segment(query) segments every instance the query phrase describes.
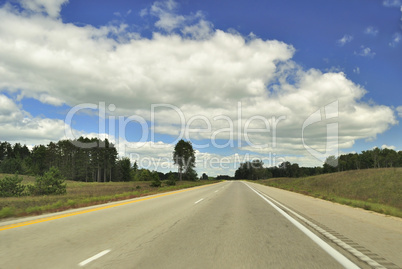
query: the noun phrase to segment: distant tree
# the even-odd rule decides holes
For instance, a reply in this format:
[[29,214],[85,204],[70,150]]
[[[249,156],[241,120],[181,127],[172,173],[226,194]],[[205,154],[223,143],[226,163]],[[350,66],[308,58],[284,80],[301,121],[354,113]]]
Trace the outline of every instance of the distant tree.
[[2,173],[13,174],[18,173],[16,174],[21,174],[23,173],[22,168],[22,161],[18,158],[7,158],[1,162],[0,169],[0,170]]
[[201,179],[204,180],[208,180],[208,175],[204,173],[203,172]]
[[178,165],[179,180],[182,181],[183,177],[183,173],[185,175],[185,179],[188,180],[195,180],[197,176],[197,175],[194,169],[195,167],[195,150],[194,150],[190,141],[184,141],[182,138],[175,146],[173,154],[173,160],[175,165]]
[[153,180],[151,172],[147,169],[142,169],[139,177],[139,180],[144,181],[149,181]]
[[399,163],[395,166],[402,167],[402,151],[399,151],[398,154],[397,159],[397,163]]
[[6,152],[7,142],[1,142],[0,145],[0,164],[1,162],[1,161],[5,159],[7,157]]
[[266,178],[268,178],[271,174],[267,169],[263,167],[263,162],[260,160],[252,160],[254,161],[250,161],[243,163],[242,162],[237,170],[236,169],[235,175],[235,179],[239,179],[256,180]]
[[160,178],[159,180],[159,176],[158,172],[154,171],[151,173],[152,181],[150,185],[152,187],[160,187],[161,185],[162,184]]
[[162,181],[166,179],[166,175],[165,174],[161,172],[157,172],[159,179],[160,180]]
[[166,183],[169,187],[170,186],[176,185],[176,178],[174,174],[173,173],[169,173],[166,175],[168,175]]
[[231,179],[229,175],[218,175],[216,178],[216,180],[230,180]]
[[133,165],[133,168],[132,168],[134,172],[137,172],[138,168],[138,165],[136,161],[135,161]]
[[323,166],[324,173],[330,173],[337,172],[338,170],[338,159],[334,156],[328,156]]
[[34,174],[39,175],[43,175],[43,174],[48,168],[46,162],[46,157],[47,151],[45,146],[41,145],[37,146],[35,146],[32,151],[32,155],[31,157],[32,161],[32,165],[31,170],[33,173]]
[[118,172],[117,174],[118,178],[115,180],[120,181],[126,181],[126,182],[131,180],[131,163],[129,158],[125,157],[121,158],[123,159],[118,160],[116,165],[117,167]]

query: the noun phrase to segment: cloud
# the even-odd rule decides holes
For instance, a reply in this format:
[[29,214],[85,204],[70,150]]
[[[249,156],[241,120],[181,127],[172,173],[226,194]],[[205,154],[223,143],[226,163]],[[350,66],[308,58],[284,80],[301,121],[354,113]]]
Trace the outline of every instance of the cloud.
[[[270,153],[295,159],[297,155],[301,165],[314,163],[301,143],[303,123],[314,113],[336,100],[339,104],[336,120],[339,125],[339,148],[350,148],[357,139],[374,138],[398,122],[391,108],[364,102],[365,89],[349,80],[343,72],[335,71],[324,72],[314,69],[305,69],[292,60],[295,50],[294,46],[275,40],[264,40],[257,37],[249,38],[234,32],[227,32],[217,29],[199,13],[180,19],[182,15],[173,14],[178,6],[174,1],[153,4],[149,12],[158,15],[159,29],[149,38],[143,38],[137,33],[128,31],[124,24],[110,25],[97,28],[89,25],[82,27],[39,13],[32,16],[23,11],[0,8],[0,60],[0,89],[21,98],[34,98],[45,104],[56,106],[65,104],[71,107],[85,103],[98,104],[102,102],[115,105],[113,116],[132,116],[143,117],[147,125],[152,121],[149,131],[157,131],[159,135],[177,136],[184,129],[190,129],[188,137],[195,144],[209,143],[209,147],[218,149],[222,145],[235,151],[263,157]],[[64,134],[65,123],[61,120],[36,118],[27,115],[10,99],[3,99],[5,120],[0,137],[34,141],[59,140]],[[327,126],[332,121],[324,119],[303,130],[307,144],[318,150],[325,150]],[[126,152],[152,156],[171,153],[171,148],[154,150],[157,141],[151,141],[141,149],[132,149],[126,145],[127,141],[119,139]],[[153,111],[154,104],[163,104]],[[365,55],[373,54],[369,48]]]
[[161,2],[155,2],[153,6],[152,6],[150,10],[150,14],[151,14],[159,18],[159,19],[155,24],[155,26],[164,30],[168,32],[170,32],[180,27],[186,21],[185,17],[181,15],[177,15],[172,12],[177,5],[174,1],[170,0],[169,1]]
[[337,41],[337,43],[339,46],[343,46],[348,43],[349,43],[353,40],[353,36],[349,35],[344,35],[342,38]]
[[394,150],[397,148],[394,146],[389,146],[385,144],[381,146],[381,149],[390,149]]
[[169,33],[173,32],[178,30],[185,35],[192,37],[196,39],[206,38],[212,35],[213,29],[213,24],[210,22],[205,20],[205,16],[201,11],[197,11],[195,14],[183,15],[177,14],[177,10],[179,6],[179,4],[173,0],[168,0],[164,1],[158,1],[153,4],[149,9],[145,9],[141,10],[140,15],[142,17],[149,15],[159,18],[155,23],[156,27]]
[[49,119],[37,117],[33,117],[28,113],[20,109],[11,99],[0,93],[0,136],[3,141],[14,142],[22,142],[30,146],[41,144],[46,144],[52,141],[56,141],[65,137],[64,132],[66,126],[63,120]]
[[197,24],[189,26],[185,26],[182,31],[183,34],[192,37],[196,39],[205,39],[210,37],[213,36],[213,24],[210,22],[204,20],[200,20]]
[[364,33],[368,35],[375,36],[379,33],[379,30],[376,28],[372,26],[370,26],[366,28],[364,32]]
[[360,69],[361,68],[357,67],[353,69],[353,72],[357,74],[360,74]]
[[394,47],[394,48],[397,47],[402,40],[402,34],[400,33],[395,33],[393,36],[392,40],[389,44],[389,46]]
[[139,14],[141,17],[144,17],[148,15],[149,13],[147,8],[144,8],[143,10],[142,8]]
[[23,116],[17,105],[10,99],[4,95],[0,95],[0,123],[2,124],[7,123],[11,123],[22,119]]
[[69,2],[69,0],[20,0],[21,6],[27,10],[29,10],[35,12],[44,13],[51,17],[59,17],[61,9],[61,7]]
[[398,7],[402,6],[402,1],[400,0],[384,0],[383,3],[384,6],[389,7]]
[[[402,0],[384,0],[383,3],[384,6],[386,7],[395,8],[395,7],[400,9],[401,13],[402,11]],[[402,15],[401,17],[401,22],[402,20]]]
[[402,106],[398,106],[396,109],[397,112],[399,117],[402,118]]
[[377,54],[370,49],[372,48],[361,46],[361,48],[359,52],[355,52],[355,56],[356,55],[364,57],[368,57],[371,58],[375,56]]

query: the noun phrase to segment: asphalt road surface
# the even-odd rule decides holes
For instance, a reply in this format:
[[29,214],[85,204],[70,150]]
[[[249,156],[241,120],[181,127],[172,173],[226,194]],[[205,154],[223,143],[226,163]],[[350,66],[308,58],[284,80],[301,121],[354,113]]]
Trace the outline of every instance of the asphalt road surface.
[[[387,231],[387,236],[392,236],[390,246],[371,245],[363,240],[364,248],[357,248],[349,237],[337,231],[335,239],[322,234],[302,220],[299,214],[331,227],[345,227],[335,221],[331,207],[338,207],[333,204],[323,206],[316,203],[315,199],[245,182],[224,182],[222,183],[191,189],[94,207],[38,217],[21,219],[0,223],[0,268],[201,268],[351,268],[356,267],[373,268],[397,268],[400,249],[392,250],[401,247],[402,229],[402,221],[378,215],[379,217],[391,220],[391,224],[382,224],[367,222],[375,228],[392,226]],[[336,239],[350,244],[363,256],[347,251]],[[354,223],[343,222],[357,230],[364,220],[360,219]],[[336,211],[342,218],[351,219],[346,214]],[[382,251],[386,254],[391,252],[385,260]],[[283,197],[286,201],[278,201]],[[374,236],[366,233],[366,237]],[[329,217],[322,216],[328,213]]]

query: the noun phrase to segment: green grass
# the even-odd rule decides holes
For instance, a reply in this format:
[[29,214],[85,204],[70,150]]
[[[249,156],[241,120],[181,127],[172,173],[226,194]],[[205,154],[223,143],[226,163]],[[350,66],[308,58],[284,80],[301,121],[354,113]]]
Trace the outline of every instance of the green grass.
[[[76,208],[132,198],[170,191],[198,186],[215,183],[220,181],[207,180],[203,181],[189,182],[185,181],[181,182],[177,181],[175,186],[162,186],[158,188],[150,187],[151,182],[147,181],[124,182],[90,183],[71,181],[66,181],[67,185],[67,194],[63,195],[36,196],[14,197],[0,198],[0,218],[18,217],[22,216],[35,215],[51,212],[55,212],[73,208]],[[23,176],[24,179],[23,184],[33,184],[35,177]],[[0,174],[0,178],[6,176]]]
[[322,175],[302,178],[276,178],[257,181],[261,184],[292,191],[335,202],[365,209],[393,216],[402,217],[402,168],[384,168],[380,169],[356,170]]

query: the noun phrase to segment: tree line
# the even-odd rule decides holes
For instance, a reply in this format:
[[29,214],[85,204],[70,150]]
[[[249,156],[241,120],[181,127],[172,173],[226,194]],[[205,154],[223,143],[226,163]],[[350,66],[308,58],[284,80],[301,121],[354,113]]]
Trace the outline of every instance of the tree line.
[[[19,142],[13,145],[7,142],[0,143],[0,172],[12,174],[16,173],[21,174],[42,175],[52,167],[58,168],[63,177],[71,180],[92,181],[100,182],[109,181],[119,173],[119,163],[117,159],[117,151],[113,144],[106,139],[102,140],[95,138],[87,138],[81,137],[76,140],[61,140],[56,143],[50,142],[47,146],[41,145],[34,146],[30,151],[26,145],[22,146]],[[80,147],[76,146],[80,142]]]
[[329,156],[322,167],[301,167],[296,163],[284,162],[276,166],[267,168],[263,167],[263,162],[259,160],[255,160],[241,163],[239,167],[235,172],[234,179],[244,179],[253,180],[282,177],[301,177],[312,176],[326,173],[330,173],[353,170],[376,168],[402,167],[402,151],[397,151],[385,148],[383,149],[375,148],[371,150],[363,151],[360,153],[353,153],[341,155],[337,158],[334,156]]
[[[26,145],[18,143],[12,145],[8,142],[0,142],[0,173],[14,174],[37,175],[42,176],[53,167],[58,170],[63,178],[76,181],[95,182],[124,181],[151,181],[158,185],[158,181],[169,180],[172,185],[174,180],[194,180],[198,179],[195,170],[195,152],[190,142],[182,140],[176,144],[173,154],[173,161],[179,167],[177,172],[162,173],[143,168],[139,168],[136,162],[132,165],[130,159],[125,157],[118,159],[118,154],[114,144],[108,141],[108,139],[103,140],[96,138],[87,138],[81,137],[75,140],[61,140],[55,143],[51,142],[47,145],[40,145],[34,146],[31,151]],[[202,179],[209,178],[204,173]]]

